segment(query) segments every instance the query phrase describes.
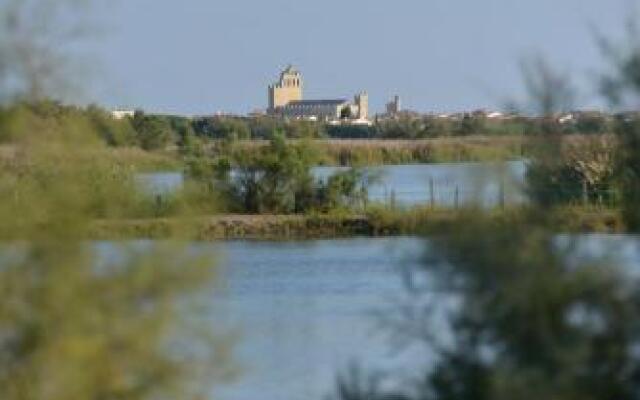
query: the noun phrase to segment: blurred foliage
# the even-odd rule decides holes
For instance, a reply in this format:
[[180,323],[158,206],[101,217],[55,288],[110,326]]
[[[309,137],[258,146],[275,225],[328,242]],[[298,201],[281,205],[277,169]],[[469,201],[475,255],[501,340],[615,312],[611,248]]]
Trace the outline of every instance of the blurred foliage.
[[635,350],[640,336],[640,312],[639,281],[628,272],[604,259],[588,261],[576,256],[574,238],[567,236],[559,238],[551,228],[547,212],[535,209],[527,212],[514,213],[507,218],[494,218],[482,213],[472,212],[456,216],[449,229],[430,236],[424,264],[403,274],[407,296],[396,305],[384,310],[383,320],[395,343],[417,352],[416,346],[424,346],[432,355],[427,362],[382,376],[374,372],[341,375],[336,385],[336,399],[535,399],[542,398],[637,399],[640,358]]
[[[211,380],[223,373],[229,364],[228,343],[212,333],[211,327],[196,324],[194,311],[206,312],[197,301],[199,294],[211,291],[214,269],[209,255],[195,253],[185,245],[168,242],[139,246],[110,243],[103,247],[86,241],[94,219],[121,217],[138,213],[140,205],[131,170],[102,156],[104,145],[88,127],[62,118],[57,126],[46,124],[39,130],[38,120],[25,122],[20,116],[20,123],[29,127],[29,139],[0,171],[0,237],[4,242],[0,256],[0,399],[76,399],[99,398],[144,399],[163,397],[194,398],[211,390]],[[46,141],[31,139],[47,137]]]
[[74,43],[86,35],[89,29],[86,12],[93,2],[89,0],[5,0],[0,3],[0,102],[9,102],[18,100],[37,101],[53,96],[63,96],[78,92],[78,80],[71,77],[77,78],[79,72],[77,59],[68,55],[69,44]]
[[38,238],[18,247],[21,251],[14,257],[16,246],[10,251],[4,250],[0,271],[0,287],[2,291],[0,306],[0,396],[4,399],[60,399],[115,398],[126,399],[185,398],[196,399],[210,391],[214,379],[220,378],[229,364],[228,344],[185,317],[194,310],[184,305],[184,300],[210,289],[211,274],[210,261],[191,256],[179,246],[151,245],[140,251],[117,245],[109,251],[117,252],[117,261],[105,261],[97,248],[64,237],[47,240]]
[[[554,219],[568,200],[590,195],[598,185],[612,185],[622,198],[624,223],[634,229],[640,227],[638,205],[640,198],[640,138],[637,112],[620,111],[615,117],[591,114],[568,118],[565,124],[557,116],[571,109],[575,94],[566,75],[557,73],[538,58],[524,68],[525,83],[531,95],[531,107],[538,116],[535,124],[527,127],[530,144],[527,185],[533,201],[526,207],[498,219],[480,210],[457,214],[451,229],[429,236],[422,265],[403,274],[407,297],[383,314],[394,342],[410,346],[425,345],[433,360],[385,376],[349,371],[338,377],[334,399],[494,400],[499,399],[637,399],[640,395],[640,355],[637,350],[640,342],[640,282],[633,269],[617,265],[606,246],[601,257],[585,257],[574,235],[558,235]],[[613,56],[613,70],[603,81],[604,93],[614,106],[639,104],[637,29],[631,31],[630,45],[614,52],[611,46],[605,46],[608,56]],[[571,129],[587,130],[592,133],[611,128],[615,134],[579,138],[572,142],[562,138]]]
[[640,313],[637,282],[627,280],[623,272],[612,265],[587,264],[571,262],[571,245],[563,249],[541,221],[546,220],[538,214],[503,224],[493,224],[475,217],[461,219],[459,231],[434,243],[435,258],[425,265],[435,279],[436,290],[451,294],[456,304],[448,311],[452,340],[434,345],[439,355],[435,368],[426,375],[422,391],[429,394],[424,398],[450,399],[551,398],[567,399],[578,398],[636,398],[640,360],[633,350],[639,336],[637,320]]
[[619,143],[615,168],[616,176],[620,182],[623,207],[623,213],[629,229],[636,231],[640,230],[640,210],[638,206],[640,199],[640,115],[636,112],[640,93],[640,43],[638,25],[635,20],[631,19],[627,22],[626,38],[618,43],[603,37],[599,37],[600,47],[611,68],[601,77],[600,88],[603,95],[609,100],[610,104],[620,112],[616,121],[615,130]]
[[[201,398],[212,391],[212,383],[231,374],[230,342],[202,317],[204,294],[211,291],[215,272],[210,255],[173,241],[150,243],[89,242],[88,238],[96,219],[130,218],[156,212],[153,200],[140,191],[134,175],[138,153],[115,153],[107,147],[139,145],[146,148],[163,145],[164,127],[143,119],[137,127],[128,119],[116,120],[107,112],[93,105],[85,108],[67,106],[47,99],[57,94],[70,72],[61,45],[79,33],[75,17],[84,1],[10,0],[0,4],[0,139],[0,318],[0,399],[11,400]],[[184,207],[179,214],[190,212]]]
[[560,152],[551,152],[551,157],[544,155],[549,146],[543,145],[536,150],[543,153],[532,159],[528,166],[527,173],[528,192],[532,200],[543,206],[557,205],[571,203],[575,204],[579,203],[588,204],[595,202],[609,203],[618,197],[618,193],[614,171],[617,143],[614,136],[607,136],[586,137],[573,141],[564,141],[560,144],[561,148]]
[[620,142],[617,162],[615,166],[616,175],[620,182],[624,217],[627,222],[629,229],[636,232],[640,230],[640,210],[638,206],[640,203],[640,119],[633,119],[631,120],[621,120],[616,130]]
[[102,139],[107,144],[113,146],[133,145],[136,140],[136,133],[128,119],[120,120],[113,119],[109,113],[96,106],[89,106],[85,109],[73,106],[66,106],[52,100],[42,100],[33,102],[15,102],[0,108],[0,119],[3,123],[0,130],[0,143],[18,143],[49,138],[54,135],[60,136],[56,140],[66,135],[71,135],[70,131],[75,131],[76,140],[82,141]]
[[[568,75],[556,72],[542,58],[534,58],[522,67],[526,86],[530,94],[530,103],[524,106],[537,112],[539,116],[537,123],[529,126],[527,134],[530,145],[530,162],[527,169],[527,189],[530,199],[539,206],[547,207],[580,202],[586,205],[595,200],[602,202],[609,202],[616,197],[617,189],[614,174],[614,162],[616,149],[618,144],[615,138],[592,129],[608,127],[603,113],[579,113],[575,118],[572,113],[564,123],[558,116],[572,108],[576,94]],[[596,135],[576,136],[567,141],[564,136],[575,131],[580,126],[592,127],[585,133],[600,133]],[[596,123],[601,118],[601,124]]]

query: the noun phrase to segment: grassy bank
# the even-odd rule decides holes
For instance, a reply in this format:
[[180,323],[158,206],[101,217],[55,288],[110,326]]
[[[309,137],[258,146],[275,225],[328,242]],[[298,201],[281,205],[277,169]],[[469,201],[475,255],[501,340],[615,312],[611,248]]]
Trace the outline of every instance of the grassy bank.
[[[436,210],[428,208],[416,208],[408,211],[394,211],[382,209],[373,210],[363,215],[342,214],[328,215],[227,215],[190,218],[162,218],[152,219],[99,221],[94,224],[92,231],[92,238],[107,240],[139,238],[157,239],[180,236],[195,240],[254,239],[302,239],[359,236],[384,236],[440,233],[457,230],[460,213],[466,211],[444,210]],[[574,208],[567,208],[550,215],[551,224],[558,233],[618,233],[626,231],[618,211]],[[522,209],[511,209],[491,211],[490,215],[497,220],[507,220],[520,218]]]
[[176,151],[156,151],[152,152],[133,147],[125,148],[110,148],[104,151],[105,156],[110,158],[114,162],[121,165],[130,165],[141,171],[175,170],[183,168],[183,163]]

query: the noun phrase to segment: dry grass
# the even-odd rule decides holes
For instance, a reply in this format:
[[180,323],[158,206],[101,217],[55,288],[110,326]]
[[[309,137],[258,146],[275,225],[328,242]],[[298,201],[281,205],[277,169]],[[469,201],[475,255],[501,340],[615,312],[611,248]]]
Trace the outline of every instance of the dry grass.
[[[120,147],[116,148],[104,147],[85,148],[82,154],[75,156],[80,156],[86,159],[99,159],[119,165],[125,165],[133,167],[139,170],[151,170],[174,169],[179,168],[181,163],[176,153],[172,151],[158,152],[151,152],[135,147]],[[15,144],[0,145],[0,166],[5,166],[14,164],[22,159],[29,159],[29,152],[22,145]]]

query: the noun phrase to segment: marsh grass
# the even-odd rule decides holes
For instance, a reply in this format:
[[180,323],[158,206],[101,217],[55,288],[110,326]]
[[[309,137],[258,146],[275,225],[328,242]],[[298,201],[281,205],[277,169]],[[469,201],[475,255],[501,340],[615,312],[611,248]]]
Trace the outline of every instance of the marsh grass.
[[[393,164],[481,161],[502,161],[522,158],[526,153],[526,140],[520,136],[468,136],[446,138],[405,140],[361,139],[330,139],[313,140],[314,144],[323,155],[320,161],[325,165],[358,166]],[[237,141],[236,151],[250,154],[261,151],[268,141]],[[293,144],[297,140],[288,140]]]

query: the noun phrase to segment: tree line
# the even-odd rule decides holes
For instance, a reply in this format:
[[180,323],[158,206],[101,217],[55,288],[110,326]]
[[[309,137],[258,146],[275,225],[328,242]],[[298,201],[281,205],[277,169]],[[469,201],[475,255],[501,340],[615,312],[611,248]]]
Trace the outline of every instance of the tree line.
[[[314,121],[288,120],[267,116],[240,117],[236,116],[187,117],[171,115],[160,115],[136,111],[133,116],[117,119],[107,110],[95,105],[83,107],[67,105],[51,100],[17,102],[0,108],[0,119],[16,115],[24,117],[29,116],[53,122],[63,120],[73,120],[91,127],[109,146],[137,146],[147,150],[163,149],[172,146],[184,148],[212,140],[271,140],[276,132],[282,132],[286,138],[294,139],[305,138],[368,139],[423,139],[445,137],[461,137],[473,135],[500,136],[508,135],[521,136],[534,135],[540,131],[541,118],[514,116],[504,119],[492,119],[482,112],[468,113],[446,118],[437,116],[405,113],[393,118],[380,119],[371,125],[328,124]],[[610,134],[619,122],[630,119],[628,115],[612,115],[594,112],[586,113],[575,113],[571,119],[563,121],[553,120],[553,129],[562,134]],[[5,129],[0,134],[0,142],[10,142],[19,136],[16,130]]]

